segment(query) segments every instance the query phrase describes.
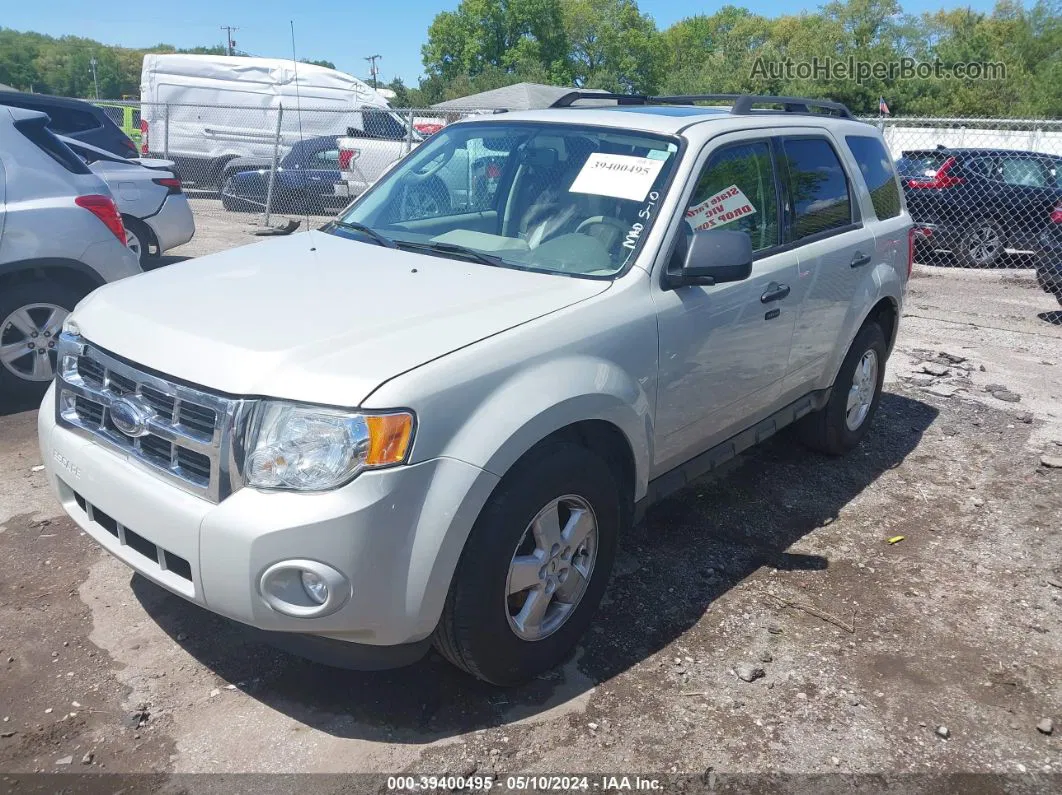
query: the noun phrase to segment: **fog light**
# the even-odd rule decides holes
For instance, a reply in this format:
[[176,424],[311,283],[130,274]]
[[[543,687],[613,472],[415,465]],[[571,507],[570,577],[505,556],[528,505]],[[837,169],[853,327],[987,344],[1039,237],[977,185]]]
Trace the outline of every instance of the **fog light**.
[[338,611],[352,596],[352,586],[344,574],[329,565],[317,561],[296,559],[279,562],[268,567],[259,578],[258,589],[262,599],[272,609],[282,614],[298,618],[318,618]]
[[301,579],[303,587],[308,595],[312,599],[318,604],[325,604],[328,598],[329,590],[327,583],[313,571],[304,570],[301,574]]

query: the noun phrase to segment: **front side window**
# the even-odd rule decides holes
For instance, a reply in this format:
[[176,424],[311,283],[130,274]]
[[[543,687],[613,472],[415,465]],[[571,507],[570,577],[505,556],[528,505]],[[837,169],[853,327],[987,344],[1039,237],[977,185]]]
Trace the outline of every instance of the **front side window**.
[[870,194],[877,219],[886,219],[898,216],[901,212],[900,192],[897,185],[895,168],[881,140],[872,136],[847,136],[846,141],[859,167]]
[[778,244],[777,193],[770,147],[766,142],[759,141],[725,146],[713,153],[703,168],[686,211],[686,219],[694,230],[719,228],[746,232],[750,236],[753,250],[759,251]]
[[798,240],[832,230],[848,226],[853,222],[848,181],[839,159],[830,143],[822,138],[785,139],[782,146],[783,156],[793,211],[792,240]]
[[501,266],[600,278],[615,276],[633,259],[656,218],[662,193],[678,157],[678,140],[666,136],[570,124],[486,121],[458,124],[445,128],[407,156],[343,214],[329,231],[365,240],[364,226],[402,247],[439,255],[481,259]]

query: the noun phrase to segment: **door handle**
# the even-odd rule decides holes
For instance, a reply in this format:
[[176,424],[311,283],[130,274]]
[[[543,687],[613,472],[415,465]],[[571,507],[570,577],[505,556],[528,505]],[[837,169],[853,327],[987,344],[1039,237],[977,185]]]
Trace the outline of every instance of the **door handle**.
[[850,264],[852,268],[860,267],[871,263],[872,260],[871,256],[863,254],[862,252],[857,251],[854,256]]
[[762,295],[760,299],[762,303],[768,303],[781,300],[787,297],[790,293],[791,289],[788,285],[775,282],[771,282],[768,286],[766,290]]

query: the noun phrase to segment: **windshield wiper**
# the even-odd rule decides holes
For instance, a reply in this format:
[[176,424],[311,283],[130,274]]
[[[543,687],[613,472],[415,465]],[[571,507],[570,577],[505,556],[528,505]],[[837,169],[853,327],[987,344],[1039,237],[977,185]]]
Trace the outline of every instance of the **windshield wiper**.
[[461,256],[494,267],[509,267],[509,264],[499,257],[454,243],[439,242],[396,241],[399,247],[423,250],[446,254]]
[[333,222],[337,227],[350,230],[364,234],[369,237],[378,244],[385,247],[394,249],[398,248],[398,244],[393,240],[385,236],[368,226],[360,223],[335,219]]

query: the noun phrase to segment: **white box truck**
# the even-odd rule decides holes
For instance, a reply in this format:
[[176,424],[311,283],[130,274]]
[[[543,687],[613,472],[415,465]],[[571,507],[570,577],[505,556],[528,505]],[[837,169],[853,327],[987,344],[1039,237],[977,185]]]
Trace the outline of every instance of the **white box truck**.
[[[275,154],[281,159],[300,138],[348,135],[350,131],[383,130],[403,141],[407,123],[390,109],[385,99],[362,81],[340,71],[284,59],[178,54],[147,54],[143,60],[141,87],[142,151],[174,160],[184,179],[202,187],[217,188],[226,174],[226,165],[237,158],[271,162]],[[277,147],[278,120],[280,141]]]

